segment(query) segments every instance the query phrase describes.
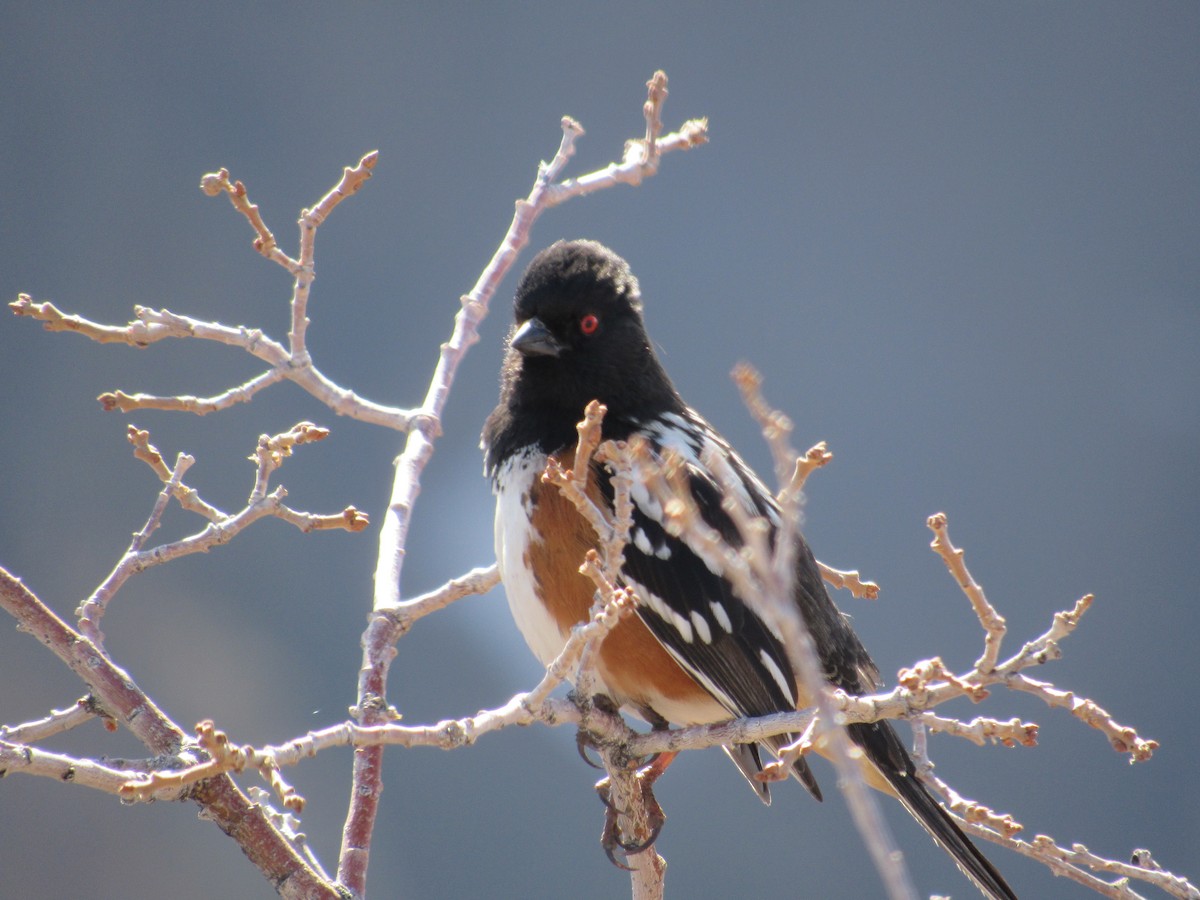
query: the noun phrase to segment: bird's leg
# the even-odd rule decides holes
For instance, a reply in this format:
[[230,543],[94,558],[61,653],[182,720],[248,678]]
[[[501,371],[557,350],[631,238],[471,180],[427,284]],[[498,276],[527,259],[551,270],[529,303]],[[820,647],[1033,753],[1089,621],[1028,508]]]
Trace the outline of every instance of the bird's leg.
[[580,727],[576,734],[576,741],[577,751],[582,760],[589,766],[595,769],[602,769],[603,765],[592,758],[589,752],[597,747],[594,735]]
[[610,861],[619,868],[630,869],[616,857],[618,849],[626,856],[636,855],[648,849],[655,843],[665,823],[666,816],[653,794],[653,785],[666,770],[678,753],[671,752],[658,754],[651,763],[633,774],[633,786],[640,796],[638,805],[644,813],[645,821],[637,831],[644,831],[644,836],[627,840],[622,837],[619,821],[619,816],[631,814],[626,810],[618,809],[612,798],[613,785],[610,779],[606,778],[597,784],[597,791],[606,807],[605,825],[602,832],[601,843]]
[[[623,742],[601,737],[588,727],[589,714],[595,710],[613,716],[620,716],[619,704],[605,694],[588,695],[572,692],[571,697],[581,711],[581,724],[576,736],[577,751],[588,765],[605,768],[610,774],[596,784],[597,793],[605,807],[605,822],[600,842],[611,862],[623,870],[631,868],[617,858],[618,851],[625,856],[634,856],[651,848],[664,826],[666,816],[653,794],[653,785],[677,756],[677,752],[658,753],[642,759],[630,757]],[[649,708],[637,711],[656,730],[667,729],[668,723]],[[592,751],[600,756],[604,766],[597,766],[592,759]],[[622,836],[623,828],[634,836],[628,839]]]
[[[674,752],[664,752],[654,756],[650,763],[632,774],[632,790],[638,792],[630,805],[636,809],[621,809],[613,799],[614,785],[611,778],[605,778],[595,786],[606,809],[605,822],[601,837],[601,844],[611,862],[620,868],[627,869],[631,868],[617,858],[618,851],[627,856],[639,854],[650,848],[658,838],[665,823],[666,816],[653,794],[653,785],[678,754]],[[627,840],[621,835],[620,819],[623,815],[628,819],[643,819],[633,823],[636,836]]]

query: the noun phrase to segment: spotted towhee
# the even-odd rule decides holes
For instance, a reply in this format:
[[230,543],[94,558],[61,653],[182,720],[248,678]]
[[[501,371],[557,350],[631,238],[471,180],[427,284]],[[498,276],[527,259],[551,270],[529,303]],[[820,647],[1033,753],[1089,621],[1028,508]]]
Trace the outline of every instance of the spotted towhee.
[[[520,282],[515,297],[515,324],[502,370],[500,400],[482,431],[487,470],[498,498],[495,522],[496,556],[515,622],[536,656],[546,665],[560,653],[572,627],[587,620],[595,589],[578,568],[598,537],[573,506],[540,477],[551,453],[569,467],[584,406],[595,398],[606,406],[603,439],[625,440],[639,434],[656,455],[671,449],[686,463],[687,484],[705,521],[736,546],[742,543],[735,524],[722,506],[723,484],[701,463],[715,451],[728,462],[740,483],[737,501],[776,528],[780,514],[770,491],[705,419],[684,403],[660,363],[644,328],[638,282],[623,259],[597,242],[558,242],[535,257]],[[727,578],[664,527],[662,506],[635,482],[633,524],[621,574],[640,600],[635,614],[623,618],[598,647],[595,669],[608,697],[653,723],[691,725],[792,710],[809,706],[778,636],[737,596]],[[917,778],[912,760],[889,722],[848,725],[849,737],[863,751],[867,782],[898,798],[987,897],[1015,898],[1006,882]],[[816,644],[828,682],[852,694],[872,693],[881,684],[875,664],[827,593],[816,562],[804,539],[797,534],[794,600]],[[757,744],[725,748],[765,802],[769,802],[768,786],[752,777],[762,768]],[[800,757],[792,772],[818,799],[822,796],[808,764]],[[611,502],[613,491],[604,472],[597,472],[601,498]]]

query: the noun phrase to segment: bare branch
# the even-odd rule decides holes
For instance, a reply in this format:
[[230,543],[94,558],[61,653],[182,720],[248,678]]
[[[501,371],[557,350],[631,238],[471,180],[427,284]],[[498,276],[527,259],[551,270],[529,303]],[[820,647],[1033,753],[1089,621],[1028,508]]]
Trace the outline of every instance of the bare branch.
[[639,185],[643,178],[656,173],[659,156],[677,150],[688,150],[708,142],[707,119],[694,119],[684,123],[680,130],[661,137],[655,143],[656,154],[653,160],[647,162],[643,143],[639,141],[631,142],[625,158],[620,164],[613,163],[603,169],[575,178],[570,178],[551,186],[545,201],[547,206],[555,206],[572,199],[620,184]]
[[[348,746],[366,748],[396,745],[408,747],[427,746],[451,749],[474,743],[480,736],[514,725],[528,725],[537,720],[550,724],[581,721],[579,712],[570,704],[552,702],[549,695],[573,674],[586,646],[603,638],[634,605],[629,593],[619,589],[588,623],[576,628],[537,686],[527,693],[517,695],[500,709],[483,711],[474,716],[417,727],[394,724],[363,726],[351,721],[312,732],[279,746],[254,747],[234,744],[208,720],[195,726],[201,747],[209,756],[202,761],[170,760],[168,767],[144,772],[132,779],[125,775],[121,794],[127,800],[140,801],[191,785],[223,773],[257,769],[274,785],[283,785],[281,799],[288,807],[300,811],[304,801],[279,777],[278,768],[296,764],[328,748]],[[456,591],[446,587],[440,592],[443,597]]]
[[[761,376],[745,362],[734,369],[733,376],[752,415],[759,423],[774,459],[779,485],[780,519],[773,549],[768,551],[762,538],[765,527],[755,527],[732,515],[747,548],[739,554],[716,536],[705,534],[712,531],[693,510],[674,525],[689,530],[689,546],[698,547],[697,537],[721,558],[721,568],[740,598],[780,636],[804,697],[816,707],[841,787],[855,822],[891,899],[917,897],[891,833],[855,762],[855,752],[836,710],[813,640],[793,600],[795,535],[799,525],[801,494],[796,484],[799,471],[788,439],[793,426],[786,416],[771,408],[760,395]],[[715,456],[703,461],[726,486],[725,495],[736,496],[736,478],[722,459]],[[663,496],[664,509],[672,500]]]
[[[646,130],[642,148],[644,163],[656,165],[659,152],[658,141],[662,131],[661,109],[667,97],[667,78],[664,72],[659,69],[647,83],[648,96],[643,108],[643,112],[646,123]],[[625,156],[629,158],[632,148],[627,147]]]
[[215,197],[224,192],[236,210],[244,216],[255,231],[257,236],[253,243],[254,249],[265,257],[279,264],[295,275],[299,264],[280,250],[274,236],[264,223],[257,205],[250,203],[245,186],[241,181],[230,182],[228,169],[222,168],[218,172],[204,175],[199,186],[206,195]]
[[200,416],[228,408],[236,404],[249,402],[259,391],[286,378],[284,369],[273,368],[243,383],[211,397],[202,398],[189,395],[158,396],[142,393],[129,395],[122,391],[105,392],[97,397],[105,411],[115,411],[128,412],[135,409],[150,409],[187,412]]
[[[320,226],[337,205],[357,192],[370,177],[379,157],[379,151],[371,151],[362,157],[357,166],[344,168],[342,178],[316,205],[313,209],[304,211],[302,218],[308,232]],[[302,249],[301,259],[311,258],[311,253],[305,254]]]
[[[355,532],[365,529],[369,523],[368,518],[352,506],[333,515],[317,515],[292,509],[282,502],[288,493],[281,487],[267,493],[269,478],[291,453],[294,446],[323,439],[329,431],[303,421],[286,432],[273,436],[261,436],[253,460],[257,463],[255,479],[246,507],[230,516],[203,501],[193,489],[183,484],[182,477],[195,461],[191,456],[180,454],[173,469],[167,467],[160,453],[149,441],[149,432],[130,427],[128,437],[134,448],[135,457],[145,461],[165,483],[144,526],[134,535],[129,547],[112,571],[77,610],[81,630],[99,647],[105,638],[98,624],[112,599],[129,578],[150,568],[190,554],[205,552],[225,543],[259,519],[270,516],[282,519],[306,533],[316,530],[340,529]],[[177,498],[182,506],[204,517],[209,522],[201,531],[173,542],[143,549],[148,538],[157,527],[171,497]]]
[[97,717],[101,718],[108,730],[116,730],[116,724],[102,714],[96,707],[94,698],[90,695],[80,698],[74,705],[62,710],[52,710],[50,714],[42,719],[16,725],[0,725],[0,742],[32,745],[55,735],[69,731]]
[[[903,670],[895,690],[862,698],[826,690],[802,622],[786,600],[794,533],[807,475],[833,458],[822,442],[796,460],[788,443],[793,424],[761,398],[761,377],[745,365],[734,376],[773,453],[779,482],[780,538],[772,552],[767,524],[736,503],[728,508],[742,539],[741,553],[725,544],[686,498],[679,459],[655,459],[645,444],[601,442],[602,406],[589,407],[572,460],[553,461],[544,477],[572,500],[601,538],[580,567],[597,588],[590,620],[576,628],[537,686],[496,709],[430,725],[404,726],[385,696],[393,643],[419,618],[499,583],[497,565],[476,569],[424,595],[402,601],[399,586],[406,537],[423,470],[440,435],[440,419],[460,361],[474,343],[491,299],[545,208],[615,184],[635,184],[656,172],[663,154],[707,141],[705,120],[691,120],[674,133],[662,134],[667,77],[658,71],[647,84],[644,136],[627,143],[621,161],[580,177],[560,180],[584,129],[565,117],[558,151],[539,170],[528,197],[519,201],[507,234],[462,305],[419,408],[405,410],[370,402],[335,384],[314,366],[306,345],[316,229],[370,178],[379,154],[369,153],[311,208],[301,212],[298,257],[285,254],[243,185],[223,169],[201,180],[206,194],[225,195],[254,230],[256,251],[285,268],[294,280],[286,346],[255,329],[232,327],[138,306],[133,321],[121,327],[96,323],[22,294],[10,305],[15,314],[42,321],[49,331],[73,331],[96,341],[142,348],[168,338],[209,340],[238,348],[267,364],[257,376],[209,397],[108,392],[98,399],[108,410],[159,409],[205,414],[243,403],[286,377],[341,414],[408,433],[381,534],[374,609],[366,633],[354,718],[274,747],[238,746],[210,722],[200,723],[193,742],[105,654],[98,619],[127,578],[152,565],[222,544],[262,516],[276,516],[306,531],[327,528],[362,530],[368,520],[353,507],[326,516],[292,510],[269,479],[297,445],[322,439],[328,431],[308,423],[260,440],[254,453],[255,479],[245,508],[230,515],[204,501],[183,479],[194,459],[181,453],[169,467],[144,430],[129,427],[135,453],[163,483],[153,508],[113,572],[80,607],[79,633],[59,619],[7,572],[0,570],[0,604],[80,675],[91,693],[74,706],[30,722],[0,727],[0,773],[21,772],[75,783],[133,800],[190,798],[232,835],[284,897],[362,895],[380,787],[380,749],[387,744],[455,748],[513,724],[580,725],[597,735],[624,835],[645,837],[653,831],[649,774],[629,764],[642,755],[799,734],[762,773],[764,780],[781,778],[821,733],[846,743],[832,723],[908,717],[913,723],[921,776],[973,833],[1016,850],[1107,896],[1137,898],[1128,880],[1139,879],[1175,896],[1200,900],[1196,886],[1160,868],[1148,851],[1135,850],[1132,864],[1106,860],[1077,843],[1066,849],[1044,835],[1022,842],[1020,822],[958,794],[933,774],[926,749],[926,731],[946,732],[977,744],[1036,745],[1037,724],[983,717],[963,721],[930,711],[953,698],[983,701],[997,686],[1032,694],[1098,730],[1133,762],[1149,758],[1159,745],[1114,720],[1099,704],[1024,673],[1056,658],[1093,598],[1055,614],[1051,627],[1007,660],[1000,657],[1006,626],[950,541],[943,513],[929,518],[933,545],[969,600],[984,630],[983,653],[970,671],[955,674],[936,656]],[[670,730],[636,733],[621,717],[588,703],[596,647],[637,601],[618,577],[632,522],[630,487],[634,467],[664,502],[670,529],[686,534],[704,557],[720,565],[745,600],[784,636],[792,665],[819,709]],[[279,770],[335,745],[358,748],[336,887],[313,860],[289,813],[275,813],[258,793],[252,805],[228,776],[249,768],[258,771],[286,810],[300,811],[304,802]],[[152,759],[101,762],[42,751],[35,744],[98,716],[111,731],[123,723],[155,754]],[[853,768],[844,773],[851,807],[893,896],[913,896],[902,868],[889,862],[890,844]],[[171,499],[207,520],[204,530],[178,541],[146,549]],[[652,848],[634,856],[634,897],[662,897],[664,860]],[[820,564],[823,579],[858,596],[875,597],[879,588],[858,575]],[[610,511],[587,496],[592,472],[606,465],[615,498]],[[570,678],[581,688],[579,705],[551,696]],[[735,476],[717,460],[705,459],[729,489]]]
[[256,768],[269,783],[286,809],[296,813],[303,812],[305,801],[280,775],[278,766],[270,755],[230,743],[226,734],[216,728],[212,722],[207,720],[195,726],[199,747],[208,757],[185,769],[149,771],[142,778],[130,780],[126,777],[118,792],[125,801],[145,801],[170,792],[180,793],[187,786],[226,772],[241,772],[248,768]]
[[[578,442],[570,456],[570,467],[566,468],[559,458],[551,456],[541,477],[542,482],[556,487],[588,523],[598,536],[598,543],[607,558],[606,567],[610,578],[615,578],[620,566],[612,566],[612,544],[619,539],[608,512],[592,501],[587,492],[592,461],[600,444],[601,424],[608,409],[593,399],[586,407],[584,417],[577,425]],[[618,554],[623,550],[623,545],[617,549]]]
[[967,723],[954,719],[943,718],[930,712],[924,712],[920,717],[920,721],[924,723],[930,731],[950,734],[970,741],[978,746],[999,742],[1010,747],[1020,746],[1031,747],[1037,746],[1039,728],[1037,724],[1024,722],[1014,717],[1006,722],[984,717],[976,717]]
[[1074,692],[1061,690],[1048,683],[1035,680],[1023,674],[1008,679],[1006,683],[1010,688],[1035,695],[1052,707],[1068,709],[1079,720],[1103,733],[1117,752],[1130,754],[1130,763],[1148,760],[1159,746],[1157,741],[1140,737],[1133,728],[1116,723],[1107,711],[1090,699],[1078,697]]
[[[405,726],[395,723],[390,707],[384,707],[385,723],[364,727],[349,723],[320,731],[278,748],[265,748],[249,760],[281,789],[277,769],[330,746],[376,747],[385,745],[457,747],[496,729],[533,722],[582,724],[627,758],[721,744],[750,742],[785,733],[802,735],[782,752],[784,764],[768,766],[766,778],[783,773],[785,765],[808,748],[816,722],[811,713],[801,712],[637,735],[618,719],[593,708],[579,708],[550,699],[550,693],[566,679],[586,680],[588,652],[622,612],[634,607],[634,598],[614,586],[617,569],[611,566],[623,546],[621,528],[604,523],[608,540],[616,542],[603,559],[593,551],[581,569],[595,582],[603,604],[594,621],[576,631],[537,687],[500,708],[431,726]],[[1059,656],[1058,642],[1074,630],[1092,598],[1084,597],[1071,609],[1056,614],[1048,632],[1025,644],[1019,653],[985,673],[975,669],[962,676],[952,673],[936,658],[915,664],[901,673],[900,686],[888,694],[854,698],[837,691],[830,698],[831,707],[847,722],[916,716],[920,760],[924,760],[924,725],[982,743],[988,740],[1029,745],[1036,741],[1037,726],[1015,720],[1006,723],[980,717],[967,724],[923,711],[955,697],[986,698],[989,688],[1000,685],[1036,692],[1054,688],[1025,678],[1020,671]],[[603,410],[596,406],[580,426],[581,447],[576,448],[572,471],[560,469],[556,480],[582,511],[593,503],[587,495],[587,480],[579,487],[578,474],[591,468],[588,455],[611,466],[618,511],[630,501],[617,484],[636,465],[653,492],[668,492],[679,476],[669,463],[657,466],[643,443],[628,448],[608,441],[594,448]],[[402,633],[415,618],[470,592],[489,589],[498,579],[495,567],[478,570],[381,615],[392,634]],[[1021,827],[1008,816],[1000,816],[981,804],[966,800],[934,777],[926,762],[925,778],[966,821],[986,828],[991,838],[1007,843]],[[1117,746],[1140,758],[1157,746],[1116,725],[1090,701],[1073,703],[1061,692],[1046,695],[1047,701],[1070,706],[1083,721],[1096,720]],[[700,529],[684,495],[662,494],[672,527]],[[150,784],[160,789],[212,775],[213,768],[207,764]],[[260,446],[260,458],[270,460],[283,457],[269,442]],[[753,542],[755,523],[744,516],[738,520]],[[148,462],[166,470],[155,450],[147,445]],[[719,561],[732,572],[738,561],[730,556]],[[709,553],[729,553],[715,538]],[[744,571],[730,578],[754,578],[753,572]],[[294,436],[280,443],[288,449],[296,441]],[[646,886],[661,883],[642,874]],[[703,535],[696,546],[705,546]]]
[[954,547],[950,541],[947,528],[947,516],[943,513],[937,513],[928,518],[927,525],[936,534],[931,546],[943,560],[948,569],[970,601],[985,631],[985,644],[983,654],[975,665],[976,669],[985,674],[995,668],[1006,629],[1005,620],[987,600],[980,585],[973,579],[966,567],[963,551]]
[[667,863],[658,852],[656,838],[665,817],[652,793],[653,782],[662,774],[670,760],[663,756],[639,771],[637,759],[629,759],[622,744],[601,743],[597,749],[608,777],[596,786],[613,813],[606,821],[602,842],[606,848],[627,845],[635,849],[626,852],[627,864],[612,860],[630,872],[632,900],[660,900],[664,897]]
[[[607,609],[615,612],[613,619],[636,608],[639,600],[631,589],[619,586],[625,550],[633,525],[632,477],[633,459],[625,442],[600,442],[606,407],[595,400],[589,402],[577,427],[578,438],[568,471],[554,456],[548,459],[542,482],[556,486],[598,536],[597,549],[589,550],[579,571],[589,577],[596,588],[593,617],[603,617]],[[664,896],[666,863],[655,847],[655,839],[666,817],[653,794],[653,785],[669,764],[673,754],[664,754],[639,771],[640,758],[628,754],[629,729],[622,730],[615,740],[601,741],[595,746],[608,776],[596,786],[608,807],[602,843],[613,862],[630,871],[633,900],[660,900]],[[581,645],[573,676],[581,730],[590,733],[590,724],[598,708],[593,698],[604,689],[596,684],[595,655],[604,634],[598,634]],[[614,498],[611,508],[597,504],[589,494],[595,465],[608,465]],[[629,862],[621,864],[613,854],[620,847]]]
[[826,442],[822,441],[814,445],[802,456],[795,459],[795,468],[788,484],[788,489],[795,492],[801,491],[809,475],[818,468],[822,467],[832,461],[833,455],[827,448]]
[[41,641],[85,683],[95,698],[98,709],[127,727],[153,752],[171,754],[178,752],[183,740],[183,734],[136,685],[131,677],[112,663],[90,639],[72,629],[48,608],[14,576],[0,567],[0,606],[16,619],[19,628]]
[[815,731],[818,718],[813,716],[804,730],[796,739],[780,748],[777,759],[765,765],[757,776],[759,780],[766,782],[776,782],[785,780],[789,777],[796,762],[803,756],[810,752],[815,745]]
[[856,598],[872,600],[878,599],[880,589],[878,584],[870,581],[862,581],[858,570],[838,570],[818,561],[818,567],[824,580],[836,588],[848,590]]
[[629,542],[633,526],[632,476],[633,462],[629,447],[623,442],[606,441],[598,447],[594,458],[597,463],[607,464],[611,470],[610,481],[613,491],[613,521],[610,539],[601,542],[601,551],[604,557],[606,570],[614,577],[619,573],[624,563],[624,548]]
[[[130,675],[115,665],[92,641],[63,622],[16,578],[0,567],[0,606],[17,620],[18,628],[35,636],[82,679],[96,699],[97,708],[130,730],[155,755],[175,757],[181,752],[185,734],[138,687]],[[255,866],[260,869],[284,898],[328,898],[334,900],[338,896],[278,833],[260,810],[247,799],[227,775],[199,783],[189,795],[224,831],[234,837]],[[107,783],[103,767],[91,770],[87,776]],[[19,756],[30,758],[23,749],[18,748]],[[31,749],[35,760],[41,751]],[[47,760],[47,766],[63,762]]]
[[[44,751],[30,745],[0,739],[0,775],[21,774],[51,778],[66,783],[75,784],[115,796],[119,796],[123,787],[129,780],[131,773],[129,768],[107,765],[93,760]],[[164,800],[179,800],[182,795],[180,790],[164,790],[153,795],[153,799]]]
[[315,238],[317,229],[341,201],[357,192],[371,175],[379,155],[377,150],[364,155],[357,166],[344,168],[342,179],[318,203],[312,210],[303,210],[300,219],[300,250],[291,305],[291,324],[289,340],[294,365],[305,366],[311,365],[311,359],[306,342],[306,333],[309,320],[306,313],[310,289],[315,275]]
[[41,320],[46,330],[73,331],[102,343],[123,343],[140,349],[167,338],[210,340],[240,348],[269,364],[270,369],[213,397],[201,398],[188,395],[164,396],[118,391],[104,392],[98,398],[105,411],[147,409],[184,411],[203,415],[251,400],[260,390],[286,378],[299,385],[336,413],[400,431],[406,430],[414,413],[366,400],[334,383],[315,367],[306,346],[307,304],[315,271],[313,262],[315,231],[340,201],[356,192],[370,175],[379,155],[374,151],[364,156],[357,166],[345,169],[341,181],[311,210],[303,211],[300,221],[300,259],[293,259],[281,250],[256,205],[250,203],[243,183],[230,181],[227,169],[203,177],[201,187],[210,197],[225,193],[235,208],[245,216],[256,232],[255,249],[267,258],[283,266],[294,278],[288,348],[264,335],[261,330],[227,326],[140,306],[134,308],[136,319],[123,327],[98,324],[77,315],[65,315],[50,302],[36,303],[24,293],[9,306],[15,314]]
[[491,566],[476,568],[432,591],[409,600],[401,601],[395,608],[376,613],[387,620],[394,633],[393,642],[408,631],[417,620],[441,609],[453,602],[467,596],[487,593],[501,582],[498,566],[493,563]]

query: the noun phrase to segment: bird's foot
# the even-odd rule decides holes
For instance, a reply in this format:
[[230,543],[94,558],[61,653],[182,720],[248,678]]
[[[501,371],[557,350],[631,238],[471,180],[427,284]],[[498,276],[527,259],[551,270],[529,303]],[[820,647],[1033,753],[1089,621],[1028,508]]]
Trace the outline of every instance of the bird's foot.
[[587,726],[587,715],[593,708],[611,716],[620,717],[620,710],[618,704],[604,693],[583,697],[573,691],[568,696],[577,704],[584,716],[576,735],[577,752],[587,765],[596,769],[604,768],[603,764],[595,760],[591,751],[599,751],[600,739]]
[[[604,826],[601,837],[601,843],[609,859],[615,866],[627,870],[632,868],[618,858],[618,853],[627,858],[641,853],[651,848],[658,838],[667,818],[653,794],[653,785],[674,759],[677,753],[659,753],[633,775],[633,789],[637,792],[630,809],[621,808],[613,799],[613,786],[611,778],[606,778],[597,783],[596,790],[606,809]],[[633,836],[626,838],[622,831],[620,818],[625,818],[632,827]]]

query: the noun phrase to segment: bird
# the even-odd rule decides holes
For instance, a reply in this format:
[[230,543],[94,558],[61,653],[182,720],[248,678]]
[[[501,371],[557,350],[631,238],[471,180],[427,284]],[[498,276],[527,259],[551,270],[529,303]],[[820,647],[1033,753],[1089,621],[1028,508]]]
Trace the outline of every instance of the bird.
[[[540,478],[551,456],[570,468],[585,406],[595,399],[605,406],[602,440],[641,441],[659,459],[671,454],[685,465],[687,488],[706,522],[736,549],[742,543],[738,528],[721,502],[731,490],[747,512],[766,521],[773,535],[781,524],[774,495],[713,426],[683,400],[665,370],[646,331],[640,285],[625,259],[597,241],[573,240],[556,242],[536,255],[519,280],[501,374],[499,402],[484,424],[481,443],[496,502],[494,534],[498,567],[514,621],[535,656],[546,666],[557,657],[574,627],[588,620],[596,587],[578,570],[587,551],[597,545],[597,533],[557,489]],[[603,697],[657,727],[698,725],[794,710],[810,705],[778,634],[740,598],[722,572],[665,527],[663,507],[636,481],[632,488],[633,516],[619,577],[637,598],[634,614],[622,617],[594,652],[595,672]],[[985,896],[994,900],[1014,900],[1016,893],[917,777],[913,761],[890,722],[848,724],[849,739],[860,749],[867,783],[897,798]],[[793,599],[814,641],[825,679],[854,696],[872,693],[881,685],[878,669],[848,621],[829,597],[811,549],[795,528]],[[743,744],[723,748],[766,803],[770,800],[768,784],[754,777],[762,766],[759,745]],[[790,772],[820,801],[820,786],[803,755]],[[612,504],[614,493],[607,473],[593,464],[597,501]],[[717,453],[737,478],[733,487],[703,464]],[[785,736],[765,742],[775,752],[789,739]]]

